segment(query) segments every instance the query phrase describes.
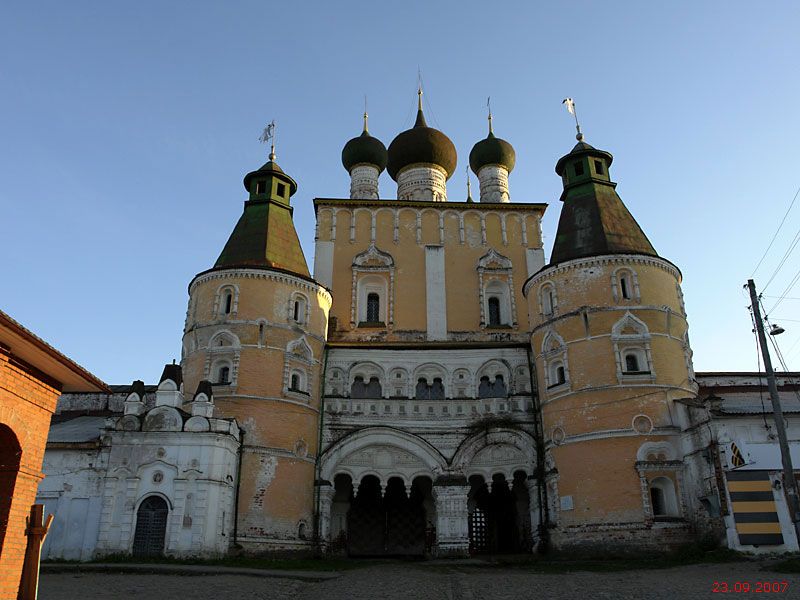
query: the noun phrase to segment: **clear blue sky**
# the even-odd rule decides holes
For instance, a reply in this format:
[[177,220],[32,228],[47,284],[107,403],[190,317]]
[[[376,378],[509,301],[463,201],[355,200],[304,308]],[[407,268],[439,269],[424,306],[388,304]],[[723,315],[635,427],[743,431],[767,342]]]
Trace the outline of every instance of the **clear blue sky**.
[[[682,268],[696,370],[756,370],[756,349],[743,290],[800,184],[797,140],[800,127],[800,5],[796,2],[334,2],[28,2],[0,4],[0,240],[0,308],[108,383],[156,382],[164,363],[179,358],[188,284],[195,274],[212,266],[239,216],[246,196],[241,177],[266,161],[267,148],[256,141],[265,123],[278,122],[277,161],[300,185],[293,199],[295,221],[309,265],[313,264],[313,197],[348,197],[349,179],[340,162],[341,147],[360,132],[364,94],[369,97],[370,131],[388,146],[395,135],[412,125],[418,66],[422,69],[427,119],[454,140],[460,168],[447,187],[451,199],[465,196],[464,171],[470,148],[486,134],[486,97],[491,95],[496,133],[514,145],[518,161],[510,179],[512,201],[549,203],[543,226],[548,257],[558,220],[561,185],[553,166],[574,145],[574,123],[560,102],[567,95],[575,99],[587,142],[615,155],[611,175],[621,196],[660,254]],[[791,369],[800,370],[800,283],[770,316],[788,330],[778,339]],[[762,289],[800,228],[800,198],[754,279]],[[791,255],[764,292],[779,297],[800,267],[800,250]],[[386,173],[381,176],[382,197],[397,192]],[[769,310],[777,298],[764,298]]]

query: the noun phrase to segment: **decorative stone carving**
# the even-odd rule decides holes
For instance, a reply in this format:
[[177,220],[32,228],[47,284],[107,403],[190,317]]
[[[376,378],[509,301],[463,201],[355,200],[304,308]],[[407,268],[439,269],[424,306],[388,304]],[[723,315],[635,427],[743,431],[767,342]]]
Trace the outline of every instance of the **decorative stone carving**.
[[468,503],[469,485],[434,485],[432,490],[435,501],[436,511],[436,556],[457,556],[468,555],[469,547]]

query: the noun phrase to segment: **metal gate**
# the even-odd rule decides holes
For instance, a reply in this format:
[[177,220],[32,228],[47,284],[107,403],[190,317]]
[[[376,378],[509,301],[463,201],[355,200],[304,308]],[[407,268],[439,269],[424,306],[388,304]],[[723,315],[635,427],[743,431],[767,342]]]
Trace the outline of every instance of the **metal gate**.
[[133,548],[133,556],[159,556],[163,553],[167,518],[169,510],[164,499],[158,496],[150,496],[141,503],[138,512]]
[[394,486],[392,481],[382,498],[378,486],[368,481],[362,484],[357,497],[351,501],[351,507],[348,513],[348,553],[353,556],[422,556],[425,551],[425,515],[422,496],[415,487],[407,498],[402,484]]

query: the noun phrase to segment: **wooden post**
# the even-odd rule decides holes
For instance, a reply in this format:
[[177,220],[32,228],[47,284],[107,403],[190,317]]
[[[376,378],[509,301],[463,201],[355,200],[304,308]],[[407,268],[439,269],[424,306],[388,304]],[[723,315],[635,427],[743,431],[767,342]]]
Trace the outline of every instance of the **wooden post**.
[[34,503],[31,507],[31,515],[26,519],[28,540],[18,596],[18,600],[36,600],[38,592],[38,586],[40,555],[42,545],[53,519],[53,515],[49,514],[44,521],[44,505]]

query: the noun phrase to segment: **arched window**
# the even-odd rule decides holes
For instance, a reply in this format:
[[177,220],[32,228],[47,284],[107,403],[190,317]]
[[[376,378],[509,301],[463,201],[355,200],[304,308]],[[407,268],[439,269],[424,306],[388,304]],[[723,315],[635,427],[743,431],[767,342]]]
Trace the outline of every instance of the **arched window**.
[[296,323],[303,324],[306,320],[306,301],[305,297],[299,294],[293,295],[291,303],[290,320]]
[[499,299],[496,297],[490,297],[488,301],[489,315],[489,325],[501,325],[500,303]]
[[230,368],[227,366],[220,367],[218,372],[217,383],[221,385],[230,383]]
[[381,398],[382,388],[379,379],[376,377],[371,377],[366,387],[365,394],[365,398]]
[[430,395],[431,399],[444,399],[445,393],[442,379],[437,377],[433,379],[433,383],[431,387]]
[[545,317],[549,317],[555,314],[557,305],[557,301],[554,286],[550,283],[544,283],[539,289],[539,297],[541,314]]
[[417,382],[415,394],[415,399],[430,399],[430,392],[429,387],[425,378],[419,378]]
[[380,296],[376,293],[369,293],[367,297],[367,322],[375,323],[380,321]]
[[488,376],[481,376],[478,391],[478,398],[486,398],[491,397],[492,387],[490,382]]
[[492,386],[491,396],[497,398],[506,398],[506,392],[503,375],[497,374],[493,383]]
[[300,382],[300,378],[299,374],[295,373],[293,373],[291,377],[290,389],[298,391],[301,391]]
[[351,386],[351,398],[361,399],[366,397],[366,386],[364,383],[363,377],[359,376],[356,376]]
[[232,310],[233,294],[229,291],[224,294],[223,300],[223,310],[224,314],[230,314]]
[[625,354],[625,368],[626,372],[636,372],[640,371],[638,360],[636,355],[632,353]]

